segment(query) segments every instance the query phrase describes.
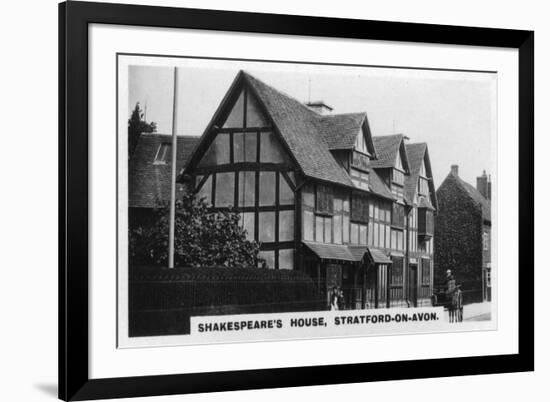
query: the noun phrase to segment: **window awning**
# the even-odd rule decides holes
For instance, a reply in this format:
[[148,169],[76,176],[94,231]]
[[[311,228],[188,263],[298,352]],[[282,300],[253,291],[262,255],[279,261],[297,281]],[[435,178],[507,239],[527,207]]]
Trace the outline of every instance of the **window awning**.
[[370,247],[372,248],[367,248],[368,254],[369,252],[369,257],[374,263],[381,264],[391,264],[392,262],[390,258],[381,250],[374,248]]
[[307,246],[311,251],[321,259],[332,260],[338,260],[354,262],[361,262],[366,253],[370,261],[379,264],[391,264],[391,259],[381,250],[364,246],[353,246],[329,244],[306,241],[302,243]]
[[303,244],[307,246],[310,250],[320,258],[323,259],[340,260],[345,261],[358,262],[362,260],[362,254],[359,258],[355,255],[349,250],[348,246],[344,245],[340,245],[320,243],[315,242],[303,241]]

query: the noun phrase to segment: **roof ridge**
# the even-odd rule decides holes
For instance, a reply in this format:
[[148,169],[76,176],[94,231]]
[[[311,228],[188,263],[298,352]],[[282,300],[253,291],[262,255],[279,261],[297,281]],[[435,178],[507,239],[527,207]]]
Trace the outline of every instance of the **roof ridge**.
[[414,147],[422,146],[426,146],[428,145],[427,142],[418,142],[416,143],[407,143],[404,145]]
[[374,138],[378,138],[383,137],[381,138],[398,137],[405,137],[405,135],[401,133],[393,133],[395,134],[391,134],[377,135],[372,137]]
[[365,111],[362,111],[358,112],[354,112],[338,113],[323,115],[316,114],[319,116],[323,119],[328,118],[340,117],[344,116],[361,115],[367,115],[367,112]]
[[302,102],[289,94],[266,83],[262,80],[253,75],[247,71],[243,70],[241,70],[242,73],[245,77],[250,78],[259,82],[259,83],[280,94],[299,104],[303,109],[308,111],[308,112],[314,116],[322,116],[312,110],[306,105]]

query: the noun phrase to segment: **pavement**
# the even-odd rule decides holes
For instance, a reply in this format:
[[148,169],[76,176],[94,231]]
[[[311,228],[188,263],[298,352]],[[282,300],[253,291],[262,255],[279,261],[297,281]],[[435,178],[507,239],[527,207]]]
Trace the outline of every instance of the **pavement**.
[[464,305],[463,310],[463,321],[480,321],[491,320],[491,302],[483,302],[481,303],[475,303]]
[[[483,302],[481,303],[474,303],[463,306],[463,321],[468,321],[472,322],[479,321],[491,321],[491,302]],[[447,311],[445,311],[444,318],[445,322],[448,322],[449,319]]]

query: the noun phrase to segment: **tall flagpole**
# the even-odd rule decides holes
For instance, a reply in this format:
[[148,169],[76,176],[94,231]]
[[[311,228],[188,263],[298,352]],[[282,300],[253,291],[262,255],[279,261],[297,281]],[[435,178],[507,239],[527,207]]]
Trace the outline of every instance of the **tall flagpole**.
[[169,233],[168,267],[169,268],[174,268],[174,251],[175,229],[175,210],[176,188],[176,182],[177,146],[177,137],[176,133],[177,121],[177,104],[178,100],[177,93],[178,69],[174,66],[174,80],[173,103],[172,139],[172,152],[171,175],[170,187],[171,185],[170,199]]

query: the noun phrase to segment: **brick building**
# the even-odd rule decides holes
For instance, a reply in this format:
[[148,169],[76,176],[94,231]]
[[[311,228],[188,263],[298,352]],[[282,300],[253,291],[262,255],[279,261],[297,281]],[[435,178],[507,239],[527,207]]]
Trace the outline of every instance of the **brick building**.
[[477,188],[467,183],[459,177],[457,165],[453,165],[449,174],[437,190],[437,196],[439,204],[438,213],[435,220],[435,284],[441,284],[445,279],[445,273],[447,269],[451,269],[458,284],[462,284],[465,296],[470,301],[491,301],[491,184],[490,177],[484,172],[477,180]]

